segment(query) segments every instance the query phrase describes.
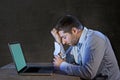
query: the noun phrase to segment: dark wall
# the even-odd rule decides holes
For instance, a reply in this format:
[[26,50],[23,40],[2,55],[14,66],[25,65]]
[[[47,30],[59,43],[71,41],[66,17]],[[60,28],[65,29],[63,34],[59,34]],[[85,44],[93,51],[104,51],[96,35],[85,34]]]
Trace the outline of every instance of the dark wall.
[[120,28],[119,26],[120,24],[118,19],[120,18],[119,13],[120,15],[119,4],[118,0],[69,0],[0,0],[0,61],[0,66],[10,63],[12,60],[7,44],[8,42],[17,41],[21,42],[26,58],[28,62],[48,62],[52,61],[52,53],[54,49],[53,44],[54,39],[52,37],[49,31],[53,28],[55,24],[57,19],[61,16],[67,14],[71,14],[77,16],[82,23],[89,28],[96,29],[102,32],[108,36],[114,49],[115,53],[116,56],[120,64],[120,58],[119,60],[120,54],[120,36],[119,31],[120,33]]

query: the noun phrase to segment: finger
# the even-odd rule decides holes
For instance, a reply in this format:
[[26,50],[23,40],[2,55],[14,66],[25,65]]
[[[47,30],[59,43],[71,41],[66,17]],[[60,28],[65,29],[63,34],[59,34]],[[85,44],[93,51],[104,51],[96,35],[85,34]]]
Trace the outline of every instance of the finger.
[[55,62],[53,62],[53,66],[55,66]]
[[55,31],[55,30],[54,27],[51,31],[52,35]]
[[55,63],[56,59],[56,58],[54,58],[53,60]]
[[53,56],[56,58],[60,58],[60,56],[58,55]]
[[54,33],[56,33],[57,31],[54,27],[52,31]]
[[53,64],[55,67],[57,65],[57,61],[54,61]]
[[54,32],[58,32],[57,31],[54,27],[53,30]]

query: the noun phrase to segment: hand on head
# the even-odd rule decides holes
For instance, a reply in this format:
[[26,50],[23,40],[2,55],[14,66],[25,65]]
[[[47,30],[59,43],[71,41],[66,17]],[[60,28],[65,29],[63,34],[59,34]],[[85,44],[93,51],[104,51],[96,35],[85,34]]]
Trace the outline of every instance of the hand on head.
[[59,35],[57,30],[54,28],[51,30],[52,37],[53,36],[56,41],[56,42],[61,43],[61,39]]

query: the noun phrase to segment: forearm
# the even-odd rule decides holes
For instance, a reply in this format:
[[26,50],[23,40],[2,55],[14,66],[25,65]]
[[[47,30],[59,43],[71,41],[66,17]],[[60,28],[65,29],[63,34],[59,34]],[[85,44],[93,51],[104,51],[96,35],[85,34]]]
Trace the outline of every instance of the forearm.
[[61,43],[55,42],[54,41],[54,45],[55,49],[54,52],[54,56],[59,55],[61,58],[65,58],[66,57],[63,45]]
[[81,66],[72,64],[70,64],[66,62],[62,62],[60,66],[60,70],[65,72],[69,75],[79,76],[80,77],[86,79],[91,79],[92,78],[92,74],[91,76],[92,72],[88,66],[83,66],[85,67]]

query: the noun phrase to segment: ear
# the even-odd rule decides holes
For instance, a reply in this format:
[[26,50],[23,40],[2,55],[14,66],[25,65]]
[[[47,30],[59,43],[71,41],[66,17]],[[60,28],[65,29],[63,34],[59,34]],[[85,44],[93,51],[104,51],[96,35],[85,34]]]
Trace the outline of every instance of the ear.
[[72,34],[77,34],[79,30],[77,28],[73,27],[72,30]]

